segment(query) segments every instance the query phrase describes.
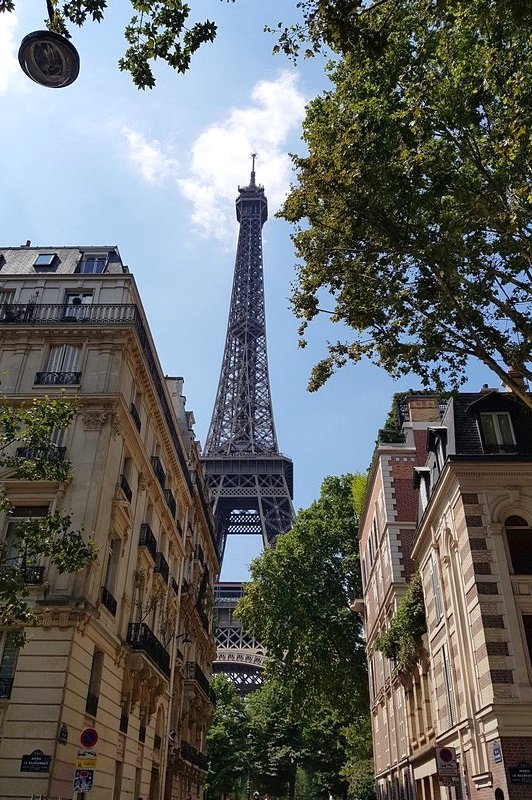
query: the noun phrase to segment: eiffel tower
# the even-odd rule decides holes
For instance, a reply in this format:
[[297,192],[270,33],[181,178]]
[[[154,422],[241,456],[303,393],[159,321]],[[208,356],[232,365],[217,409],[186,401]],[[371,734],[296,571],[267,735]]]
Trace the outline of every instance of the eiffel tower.
[[[293,520],[293,465],[291,459],[279,453],[273,415],[267,357],[262,248],[262,229],[268,214],[264,187],[256,184],[254,153],[249,186],[240,187],[236,203],[237,220],[240,224],[228,324],[221,370],[214,408],[203,456],[210,488],[214,499],[214,512],[219,549],[222,559],[228,535],[261,534],[265,547],[273,546],[277,536],[290,528]],[[218,609],[217,655],[214,670],[228,674],[242,692],[258,686],[264,653],[262,646],[244,633],[231,613],[242,590],[241,584],[218,584],[215,604]]]

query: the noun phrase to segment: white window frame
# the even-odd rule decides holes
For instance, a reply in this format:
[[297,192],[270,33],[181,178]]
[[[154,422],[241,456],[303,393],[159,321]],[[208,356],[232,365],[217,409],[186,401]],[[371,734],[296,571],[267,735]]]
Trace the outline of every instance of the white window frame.
[[[506,411],[495,411],[491,412],[480,412],[479,417],[479,423],[482,443],[485,444],[485,429],[483,425],[483,420],[486,418],[491,418],[496,439],[495,443],[498,447],[502,447],[506,446],[515,447],[517,443],[510,413]],[[499,417],[505,417],[508,423],[508,427],[512,441],[504,441],[504,437],[500,426]],[[485,447],[489,447],[488,443]]]

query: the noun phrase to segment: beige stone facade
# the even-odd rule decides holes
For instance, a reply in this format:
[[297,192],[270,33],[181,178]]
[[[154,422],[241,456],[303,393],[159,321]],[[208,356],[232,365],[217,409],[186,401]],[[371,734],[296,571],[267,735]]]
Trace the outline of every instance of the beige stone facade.
[[[412,675],[400,675],[388,661],[380,692],[373,701],[376,766],[380,797],[458,800],[522,800],[532,797],[532,501],[532,424],[529,415],[511,394],[486,390],[477,394],[461,394],[451,399],[442,417],[425,426],[423,456],[418,448],[414,479],[420,493],[419,519],[411,555],[420,568],[427,616],[426,652]],[[394,785],[394,777],[401,768],[398,751],[391,744],[403,713],[398,698],[404,691],[409,744],[405,756],[412,777],[409,786]],[[438,748],[455,749],[459,771],[451,786],[445,786],[438,773]],[[387,615],[374,613],[372,593],[365,591],[366,618],[376,618],[373,628],[368,627],[369,658],[379,660],[371,651],[375,626],[386,627]],[[410,420],[403,425],[407,432],[415,417],[416,396],[409,396]],[[367,542],[369,521],[365,518],[361,543]],[[394,589],[396,601],[403,587],[398,583]],[[438,408],[437,398],[432,398],[435,419]]]
[[[95,750],[94,787],[86,796],[95,800],[195,800],[200,797],[206,772],[205,734],[211,718],[213,699],[208,680],[215,653],[211,631],[212,588],[219,566],[212,517],[191,412],[186,411],[181,379],[163,376],[133,277],[122,264],[116,248],[20,248],[0,250],[0,381],[6,403],[63,393],[80,403],[75,421],[57,442],[72,465],[72,479],[66,484],[20,481],[4,473],[4,484],[16,516],[24,517],[42,508],[71,513],[74,527],[83,529],[95,542],[99,559],[80,574],[60,575],[45,562],[32,578],[31,593],[43,623],[30,631],[28,644],[17,653],[4,633],[0,642],[0,798],[19,800],[41,795],[51,800],[85,797],[73,788],[77,760],[84,749]],[[34,751],[42,750],[46,772],[20,770]],[[99,738],[93,748],[83,746],[79,737],[85,729],[95,729]],[[7,536],[9,519],[0,520],[0,536]]]

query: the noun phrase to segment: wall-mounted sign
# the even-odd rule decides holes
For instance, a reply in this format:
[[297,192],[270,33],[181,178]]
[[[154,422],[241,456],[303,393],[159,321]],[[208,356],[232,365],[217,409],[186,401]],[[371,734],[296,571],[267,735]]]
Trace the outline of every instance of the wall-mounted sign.
[[492,742],[492,751],[493,759],[494,763],[501,763],[503,759],[502,752],[501,743],[499,739],[497,739]]
[[437,773],[441,776],[458,776],[458,765],[456,755],[456,749],[453,747],[436,747],[436,755]]
[[508,770],[511,784],[529,785],[532,784],[532,766],[527,762],[521,762],[515,767],[509,767]]
[[80,744],[85,748],[93,748],[96,744],[98,740],[98,735],[97,731],[93,728],[87,728],[82,731],[80,735]]
[[68,728],[64,721],[61,725],[57,738],[58,744],[66,745],[68,740]]
[[76,767],[82,769],[92,769],[96,767],[97,757],[96,751],[92,750],[78,750],[76,760]]
[[30,754],[23,755],[21,760],[20,771],[31,772],[50,772],[51,756],[44,754],[42,750],[36,749]]
[[94,785],[94,770],[90,770],[76,769],[74,777],[73,787],[74,791],[79,793],[91,791]]

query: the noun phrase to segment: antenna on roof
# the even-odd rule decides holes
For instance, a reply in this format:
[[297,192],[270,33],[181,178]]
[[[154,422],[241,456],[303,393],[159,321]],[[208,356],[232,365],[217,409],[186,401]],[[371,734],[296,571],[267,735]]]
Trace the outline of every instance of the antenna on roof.
[[250,186],[255,186],[255,161],[257,154],[252,152],[251,156],[252,160],[252,166],[251,175]]

